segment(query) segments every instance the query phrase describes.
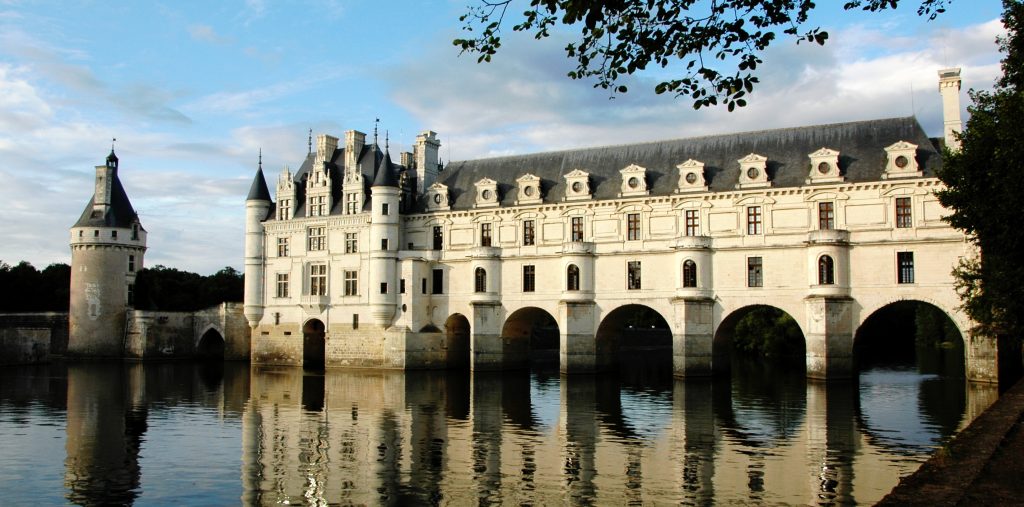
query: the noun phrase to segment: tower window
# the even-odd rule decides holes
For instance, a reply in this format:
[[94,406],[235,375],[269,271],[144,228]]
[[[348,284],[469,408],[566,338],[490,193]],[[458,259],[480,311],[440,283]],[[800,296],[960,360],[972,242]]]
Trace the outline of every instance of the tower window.
[[480,266],[475,269],[475,293],[485,293],[487,288],[487,277],[486,270]]
[[400,279],[399,289],[399,293],[401,294],[405,294],[406,292],[406,281],[403,277],[403,279]]
[[97,238],[98,238],[100,234],[98,233],[101,231],[97,230],[94,230],[94,237]]
[[491,228],[491,223],[485,222],[481,224],[481,240],[480,245],[486,247],[490,247],[492,243]]
[[388,250],[389,246],[389,242],[388,238],[382,238],[381,241],[381,250],[386,251]]
[[433,279],[432,282],[432,294],[443,294],[443,278],[444,273],[442,269],[433,269],[432,274]]
[[580,242],[584,240],[583,229],[583,217],[576,216],[571,218],[571,241],[576,242]]
[[139,238],[139,225],[135,222],[132,226],[132,231],[131,240],[138,240]]
[[134,305],[134,284],[130,283],[129,283],[127,287],[127,303],[130,307]]
[[834,278],[834,262],[832,257],[828,255],[823,255],[819,258],[818,265],[818,285],[831,285],[835,283]]
[[692,260],[686,260],[683,264],[683,287],[688,288],[693,288],[697,287],[697,268],[695,262]]
[[567,266],[566,275],[566,291],[580,291],[580,274],[579,269],[574,263]]
[[433,250],[441,250],[443,247],[443,230],[441,226],[433,226]]
[[112,230],[111,233],[111,238],[113,239],[117,239],[117,232],[116,230]]
[[382,215],[385,216],[389,215],[389,204],[387,203],[382,203],[381,212]]
[[380,285],[380,294],[388,294],[388,283],[386,282],[381,282]]
[[535,224],[534,220],[525,220],[523,223],[523,245],[526,246],[535,245]]
[[134,272],[135,270],[135,256],[133,255],[129,255],[128,260],[128,271],[130,272]]

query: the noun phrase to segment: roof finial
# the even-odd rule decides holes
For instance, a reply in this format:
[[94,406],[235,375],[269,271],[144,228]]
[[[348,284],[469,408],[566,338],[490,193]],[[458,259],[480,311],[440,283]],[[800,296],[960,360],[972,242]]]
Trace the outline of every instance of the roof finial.
[[114,148],[116,141],[116,137],[112,138],[111,152],[113,153],[114,152]]
[[375,118],[374,135],[374,145],[376,145],[378,140],[378,130],[379,118]]
[[387,129],[385,132],[385,151],[386,153],[389,149],[389,132]]
[[311,154],[312,152],[312,130],[310,127],[308,137],[308,150],[307,154]]
[[260,146],[259,151],[259,156],[258,169],[261,170],[262,170],[262,149]]

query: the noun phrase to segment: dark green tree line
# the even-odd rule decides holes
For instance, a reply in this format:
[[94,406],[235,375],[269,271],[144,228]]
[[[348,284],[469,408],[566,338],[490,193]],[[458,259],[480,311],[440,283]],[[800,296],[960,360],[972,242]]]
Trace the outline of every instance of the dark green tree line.
[[13,267],[0,260],[0,312],[40,312],[45,311],[66,312],[69,306],[70,266],[62,263],[51,264],[39,272],[30,262],[22,261]]

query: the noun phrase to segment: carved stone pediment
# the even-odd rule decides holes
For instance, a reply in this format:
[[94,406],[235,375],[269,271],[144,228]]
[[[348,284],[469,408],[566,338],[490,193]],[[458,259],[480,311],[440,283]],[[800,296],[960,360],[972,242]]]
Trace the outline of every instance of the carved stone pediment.
[[693,159],[688,160],[676,166],[679,172],[679,180],[676,191],[677,193],[690,192],[700,192],[708,190],[704,172],[704,163]]
[[624,197],[637,196],[644,196],[649,194],[646,176],[646,168],[640,166],[635,164],[631,164],[620,171],[621,179],[620,196]]
[[917,145],[904,141],[900,141],[885,148],[887,155],[887,161],[885,170],[882,176],[883,179],[914,177],[919,177],[924,174],[919,168],[916,156]]
[[591,199],[592,193],[589,182],[589,173],[576,169],[564,175],[566,182],[565,200],[569,201],[574,200]]
[[767,169],[767,157],[752,153],[737,161],[740,167],[740,176],[736,188],[742,189],[751,188],[761,188],[770,187],[772,183],[768,180]]
[[522,176],[516,180],[518,188],[518,194],[516,204],[539,204],[542,202],[541,185],[541,179],[537,176],[529,173]]
[[428,210],[450,210],[449,190],[447,186],[438,182],[429,186],[425,195]]
[[474,184],[476,188],[476,207],[496,207],[499,203],[499,199],[497,186],[497,182],[489,178],[485,177]]
[[810,167],[806,183],[810,184],[815,183],[831,183],[845,181],[839,170],[839,164],[838,162],[839,152],[823,147],[818,150],[808,155],[810,162]]

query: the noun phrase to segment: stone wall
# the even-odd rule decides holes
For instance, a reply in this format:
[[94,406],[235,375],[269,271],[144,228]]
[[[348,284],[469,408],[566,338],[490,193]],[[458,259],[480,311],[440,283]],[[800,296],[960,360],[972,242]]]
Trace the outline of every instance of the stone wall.
[[[326,367],[343,367],[405,369],[445,369],[449,363],[447,340],[443,333],[417,333],[402,329],[391,329],[383,330],[378,327],[366,325],[353,329],[351,324],[333,324],[326,329],[325,358]],[[304,334],[296,324],[260,325],[253,334],[252,360],[254,364],[283,365],[303,365]]]
[[39,313],[0,314],[0,365],[41,363],[49,361],[52,356],[64,354],[67,350],[68,334],[68,313],[45,312]]

